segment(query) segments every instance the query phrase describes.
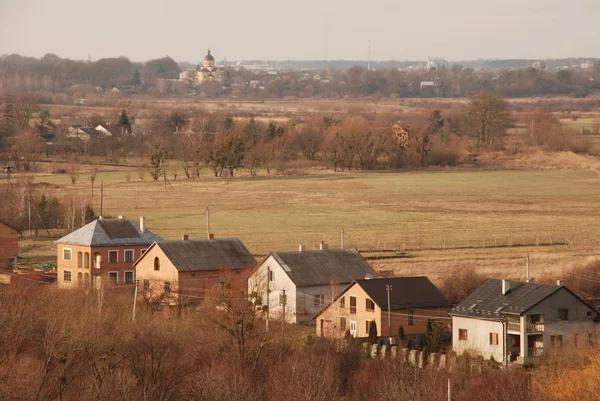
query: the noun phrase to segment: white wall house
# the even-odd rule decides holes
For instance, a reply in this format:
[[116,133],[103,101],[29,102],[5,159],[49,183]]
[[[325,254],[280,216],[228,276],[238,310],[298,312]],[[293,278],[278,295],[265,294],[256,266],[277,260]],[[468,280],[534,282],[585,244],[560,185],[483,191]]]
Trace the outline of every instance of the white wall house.
[[589,343],[599,314],[596,310],[563,285],[560,281],[555,285],[527,283],[506,280],[488,279],[465,299],[451,310],[453,350],[459,354],[469,352],[481,355],[487,359],[494,358],[497,362],[531,364],[539,362],[541,356],[552,347],[575,346]]
[[299,251],[293,252],[273,252],[257,267],[248,280],[250,298],[259,299],[258,304],[268,309],[268,319],[283,319],[285,311],[285,321],[289,323],[311,323],[315,315],[332,300],[335,296],[356,279],[377,276],[373,270],[356,249],[328,249],[324,243],[320,250],[306,251],[302,245]]

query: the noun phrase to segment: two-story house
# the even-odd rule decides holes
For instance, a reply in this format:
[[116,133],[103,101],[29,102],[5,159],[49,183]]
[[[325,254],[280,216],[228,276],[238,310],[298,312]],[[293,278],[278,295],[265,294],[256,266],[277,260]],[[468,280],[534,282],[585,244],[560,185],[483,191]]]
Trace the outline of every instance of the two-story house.
[[245,291],[249,271],[256,266],[256,260],[240,240],[236,238],[213,238],[198,240],[190,240],[188,236],[184,235],[182,240],[154,242],[139,260],[134,265],[137,275],[140,294],[149,299],[160,299],[164,304],[185,303],[201,304],[209,302],[217,302],[226,285],[229,289],[232,285],[241,288]]
[[343,338],[348,330],[353,337],[367,337],[372,323],[376,323],[378,336],[397,336],[402,325],[407,340],[416,345],[424,341],[427,323],[429,319],[447,319],[451,304],[427,277],[398,277],[394,278],[361,279],[355,281],[338,295],[331,303],[315,317],[317,321],[317,335],[332,338]]
[[526,364],[535,364],[548,348],[588,343],[599,314],[595,309],[558,281],[556,285],[519,282],[507,280],[488,279],[451,310],[453,333],[453,350],[459,354],[466,352],[477,352],[487,359],[493,358],[498,362],[514,362]]
[[56,241],[57,247],[57,283],[59,288],[88,287],[93,284],[94,289],[106,284],[114,285],[119,284],[133,284],[135,280],[134,262],[145,252],[150,245],[162,239],[145,228],[145,218],[141,216],[139,225],[121,216],[114,219],[105,219],[101,217],[72,232]]
[[271,252],[259,265],[248,279],[248,291],[252,299],[259,300],[262,308],[269,313],[268,319],[285,317],[286,322],[297,323],[311,323],[314,316],[334,298],[338,293],[355,280],[367,277],[375,277],[376,273],[356,249],[328,249],[327,244],[321,244],[319,250],[306,251],[303,245],[299,246],[299,251],[281,252]]

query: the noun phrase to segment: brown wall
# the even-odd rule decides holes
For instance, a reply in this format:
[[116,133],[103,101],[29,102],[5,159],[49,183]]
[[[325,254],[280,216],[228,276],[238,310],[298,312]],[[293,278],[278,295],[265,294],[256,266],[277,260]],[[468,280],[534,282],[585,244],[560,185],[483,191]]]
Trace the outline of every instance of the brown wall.
[[[134,271],[134,281],[136,278],[135,270],[133,267],[133,262],[124,262],[124,251],[130,249],[134,251],[134,261],[140,257],[141,251],[147,249],[149,245],[95,247],[65,244],[58,243],[57,246],[57,281],[59,288],[69,288],[78,286],[78,281],[79,273],[82,274],[82,286],[89,285],[93,282],[95,286],[100,285],[104,285],[109,283],[109,272],[117,272],[118,278],[118,284],[125,284],[125,271]],[[110,263],[109,258],[109,251],[118,250],[118,263]],[[66,248],[71,249],[72,257],[70,261],[63,258],[63,250]],[[94,254],[99,254],[101,258],[100,269],[94,267]],[[65,269],[71,271],[71,283],[64,281],[64,273]],[[85,253],[89,252],[89,267],[85,268]],[[82,252],[82,262],[81,267],[78,266],[78,252]]]
[[18,232],[12,228],[0,222],[0,267],[12,267],[15,259],[18,255]]

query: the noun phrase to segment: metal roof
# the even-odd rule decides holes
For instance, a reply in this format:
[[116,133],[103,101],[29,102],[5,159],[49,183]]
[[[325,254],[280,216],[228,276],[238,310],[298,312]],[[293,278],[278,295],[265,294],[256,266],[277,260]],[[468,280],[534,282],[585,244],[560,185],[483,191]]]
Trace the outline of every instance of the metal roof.
[[235,238],[219,238],[217,239],[167,241],[158,242],[154,245],[160,248],[168,259],[170,260],[178,271],[209,271],[225,269],[239,269],[256,266],[256,260],[239,239]]
[[405,277],[385,278],[356,280],[356,282],[381,309],[387,309],[388,306],[386,285],[391,285],[392,289],[390,292],[390,302],[392,310],[412,308],[451,307],[451,302],[446,299],[432,282],[427,277],[422,276],[418,277]]
[[376,273],[356,249],[330,249],[326,250],[301,251],[289,252],[272,252],[271,254],[283,268],[290,278],[298,287],[334,284],[347,284],[359,279],[363,279],[368,275],[376,277]]
[[507,314],[520,315],[560,289],[567,287],[554,285],[517,282],[508,280],[510,285],[510,289],[504,296],[502,293],[502,280],[498,279],[488,279],[451,310],[450,314],[455,316],[472,317],[491,320],[497,320],[501,319]]
[[150,245],[156,241],[160,241],[163,239],[147,230],[142,233],[138,224],[127,219],[97,219],[63,237],[55,242],[60,243],[88,246],[113,246],[136,245]]

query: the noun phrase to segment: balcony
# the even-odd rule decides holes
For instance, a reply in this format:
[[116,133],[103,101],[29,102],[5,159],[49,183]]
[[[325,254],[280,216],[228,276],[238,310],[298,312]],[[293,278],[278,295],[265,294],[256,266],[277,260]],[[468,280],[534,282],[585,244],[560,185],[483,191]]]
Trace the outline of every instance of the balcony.
[[[539,333],[544,333],[544,322],[538,322],[536,323],[526,323],[526,334]],[[521,329],[521,325],[520,322],[509,322],[508,324],[507,331],[513,333],[520,333]]]
[[507,330],[510,332],[515,332],[520,333],[520,324],[519,322],[513,323],[515,322],[509,322],[508,325]]

